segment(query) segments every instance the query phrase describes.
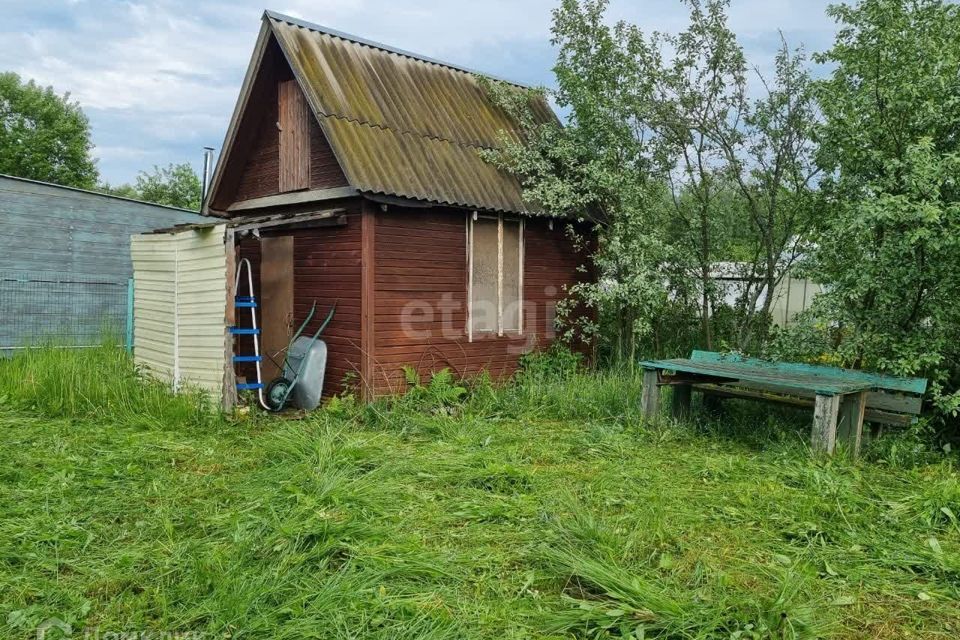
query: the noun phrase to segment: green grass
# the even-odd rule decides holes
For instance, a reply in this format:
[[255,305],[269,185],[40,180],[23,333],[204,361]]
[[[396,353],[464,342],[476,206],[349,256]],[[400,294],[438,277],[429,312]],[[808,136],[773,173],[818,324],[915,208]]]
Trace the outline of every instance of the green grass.
[[192,632],[255,638],[614,638],[956,638],[960,632],[960,483],[955,460],[941,456],[890,456],[891,447],[876,450],[862,464],[811,458],[803,445],[807,417],[734,407],[721,423],[643,427],[636,414],[639,384],[629,376],[531,375],[502,390],[477,381],[463,394],[446,383],[420,388],[404,400],[364,408],[347,401],[302,419],[218,416],[195,398],[174,398],[136,378],[123,354],[108,348],[86,353],[40,350],[0,364],[0,636],[34,639],[36,626],[51,616],[100,632],[145,631]]

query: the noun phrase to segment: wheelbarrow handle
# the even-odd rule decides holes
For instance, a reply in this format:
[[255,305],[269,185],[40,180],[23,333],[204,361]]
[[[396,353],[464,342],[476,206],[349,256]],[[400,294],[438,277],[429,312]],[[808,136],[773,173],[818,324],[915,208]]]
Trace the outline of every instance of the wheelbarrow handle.
[[[332,307],[327,316],[321,325],[311,338],[306,349],[307,353],[317,341],[321,333],[333,318],[336,308],[336,302]],[[284,403],[298,382],[301,374],[306,364],[307,359],[303,358],[294,374],[290,385],[284,398]]]
[[332,306],[326,317],[314,335],[312,340],[316,340],[329,324],[334,316],[337,305],[336,301]]
[[290,341],[291,343],[300,337],[306,327],[312,319],[315,313],[316,307],[316,301],[314,301],[309,312],[307,316],[293,336]]

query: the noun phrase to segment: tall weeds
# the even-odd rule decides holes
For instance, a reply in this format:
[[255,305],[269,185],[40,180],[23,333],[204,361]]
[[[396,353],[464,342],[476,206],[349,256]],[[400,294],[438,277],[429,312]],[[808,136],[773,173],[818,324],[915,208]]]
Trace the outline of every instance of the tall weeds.
[[157,428],[166,428],[207,424],[218,419],[206,398],[200,393],[173,394],[167,385],[151,379],[135,368],[131,358],[118,343],[105,342],[99,346],[87,349],[74,349],[48,345],[28,349],[0,361],[0,403],[25,408],[48,417],[93,418]]

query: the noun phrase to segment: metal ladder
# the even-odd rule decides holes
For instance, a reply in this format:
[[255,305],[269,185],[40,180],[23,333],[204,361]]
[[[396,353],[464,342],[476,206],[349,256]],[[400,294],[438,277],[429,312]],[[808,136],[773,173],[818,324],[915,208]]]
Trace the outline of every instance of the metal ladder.
[[[256,376],[256,382],[236,383],[237,391],[250,390],[256,390],[261,407],[268,408],[264,396],[264,386],[261,368],[262,356],[260,352],[259,337],[261,330],[257,325],[256,312],[258,305],[254,294],[252,276],[252,268],[248,258],[243,258],[238,263],[235,276],[234,291],[236,309],[249,309],[251,318],[251,328],[243,328],[236,326],[229,327],[230,333],[237,336],[244,335],[253,336],[254,355],[233,355],[233,364],[255,362]],[[243,270],[245,265],[249,295],[244,296],[238,295]]]

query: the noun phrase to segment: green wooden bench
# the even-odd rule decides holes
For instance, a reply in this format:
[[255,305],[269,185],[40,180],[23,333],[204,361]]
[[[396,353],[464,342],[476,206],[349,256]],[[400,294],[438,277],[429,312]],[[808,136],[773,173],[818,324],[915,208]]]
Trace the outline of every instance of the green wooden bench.
[[642,402],[642,413],[646,419],[655,419],[658,410],[660,386],[669,385],[673,388],[672,414],[677,417],[688,415],[692,391],[696,390],[710,397],[731,397],[784,403],[815,408],[811,440],[814,450],[833,453],[838,438],[846,443],[849,450],[855,455],[859,452],[864,421],[882,424],[908,424],[920,414],[927,381],[921,378],[904,378],[825,366],[768,361],[737,355],[695,350],[690,358],[640,362],[644,372]]

